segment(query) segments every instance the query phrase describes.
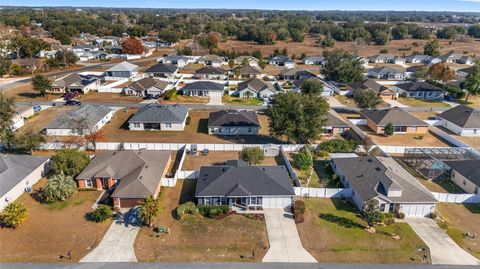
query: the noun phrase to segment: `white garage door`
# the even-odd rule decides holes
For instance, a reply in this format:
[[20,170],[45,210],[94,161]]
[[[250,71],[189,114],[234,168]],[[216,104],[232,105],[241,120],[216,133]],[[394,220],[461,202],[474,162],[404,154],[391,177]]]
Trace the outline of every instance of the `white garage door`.
[[265,208],[284,208],[291,205],[291,198],[289,197],[281,198],[280,196],[279,198],[275,197],[263,197],[262,207]]
[[406,215],[404,216],[413,217],[424,217],[429,216],[429,215],[434,209],[434,205],[416,204],[402,204],[404,205],[400,205],[400,212],[404,213]]
[[220,91],[210,91],[209,94],[210,96],[214,96],[216,97],[220,96],[220,97],[222,96],[222,92]]

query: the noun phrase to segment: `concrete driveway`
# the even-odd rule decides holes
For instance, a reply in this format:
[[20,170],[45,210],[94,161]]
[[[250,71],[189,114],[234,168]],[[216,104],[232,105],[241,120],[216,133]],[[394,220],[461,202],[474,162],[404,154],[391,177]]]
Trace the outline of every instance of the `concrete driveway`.
[[284,209],[264,209],[264,212],[269,240],[270,247],[263,259],[262,262],[298,262],[315,263],[317,262],[313,256],[303,248],[296,226],[293,219],[293,215],[289,212],[284,211]]
[[105,235],[99,245],[88,254],[79,261],[81,262],[137,262],[133,246],[136,237],[140,228],[140,223],[137,217],[137,209],[133,209],[124,213],[119,213],[118,217],[113,222]]
[[223,105],[222,100],[222,95],[212,94],[211,96],[210,94],[209,103],[208,101],[207,105]]
[[439,227],[435,221],[429,218],[406,218],[406,221],[419,236],[428,246],[430,248],[432,264],[469,265],[480,265],[480,262],[460,247]]
[[403,104],[395,100],[387,99],[389,100],[383,100],[387,103],[390,104],[391,107],[396,107],[394,106],[402,108],[410,107],[408,106]]

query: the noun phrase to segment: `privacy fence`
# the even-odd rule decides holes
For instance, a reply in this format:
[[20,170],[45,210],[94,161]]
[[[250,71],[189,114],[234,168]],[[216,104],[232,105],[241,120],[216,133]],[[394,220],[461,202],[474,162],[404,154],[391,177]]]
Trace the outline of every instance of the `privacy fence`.
[[352,196],[353,194],[352,190],[348,188],[312,188],[294,187],[295,195],[298,196],[306,197],[327,198],[347,198]]
[[439,202],[452,203],[456,203],[473,204],[480,203],[480,195],[470,194],[457,194],[445,193],[431,192],[435,199],[439,201]]

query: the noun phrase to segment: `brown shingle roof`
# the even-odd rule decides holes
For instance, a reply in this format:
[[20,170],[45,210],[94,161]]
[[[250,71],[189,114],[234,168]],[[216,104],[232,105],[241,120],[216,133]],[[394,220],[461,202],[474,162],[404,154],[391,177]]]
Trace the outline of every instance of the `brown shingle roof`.
[[362,116],[372,121],[379,126],[384,126],[391,123],[395,126],[423,126],[428,127],[427,123],[415,117],[404,110],[398,107],[394,107],[389,109],[365,109],[361,111]]

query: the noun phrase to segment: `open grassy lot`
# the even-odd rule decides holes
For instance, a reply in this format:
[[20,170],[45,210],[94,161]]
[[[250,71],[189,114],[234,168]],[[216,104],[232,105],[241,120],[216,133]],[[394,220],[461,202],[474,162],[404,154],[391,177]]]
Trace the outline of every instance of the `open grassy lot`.
[[162,211],[156,220],[156,225],[162,225],[170,228],[170,234],[155,235],[151,228],[142,227],[135,241],[135,250],[137,258],[141,261],[184,262],[260,262],[268,247],[268,241],[265,223],[259,220],[250,219],[241,215],[231,215],[222,220],[208,219],[198,215],[185,215],[182,220],[173,219],[173,210],[180,204],[193,199],[195,184],[195,180],[179,180],[174,188],[166,188],[162,189],[161,202]]
[[[92,211],[92,206],[100,194],[100,191],[90,191],[86,192],[78,192],[69,199],[65,201],[51,204],[43,204],[39,202],[26,193],[22,194],[18,201],[26,205],[29,213],[27,220],[19,227],[15,229],[0,229],[0,261],[5,262],[76,262],[84,256],[95,247],[100,241],[111,223],[110,221],[100,223],[88,222],[85,218],[86,213]],[[36,189],[46,184],[46,180],[43,179],[33,187]],[[61,255],[66,255],[68,251],[71,251],[72,259],[60,258]]]
[[[297,225],[303,246],[320,262],[331,263],[403,263],[421,263],[424,254],[428,255],[428,251],[416,251],[420,249],[428,248],[407,223],[396,223],[389,226],[377,226],[374,234],[369,233],[364,229],[366,224],[357,214],[356,210],[350,204],[338,199],[304,198],[306,206],[305,222]],[[399,240],[392,238],[392,233],[400,236]]]
[[[480,259],[480,204],[460,204],[440,203],[436,205],[436,210],[439,216],[438,222],[440,227],[445,230],[450,237],[458,244],[477,258]],[[473,238],[464,236],[465,233],[477,234],[477,238]]]
[[264,102],[256,98],[241,98],[229,96],[224,95],[222,98],[222,102],[226,104],[237,105],[257,106],[264,104],[262,103]]
[[400,97],[396,100],[399,102],[410,107],[423,107],[444,108],[448,108],[450,107],[447,103],[440,101],[436,100],[432,100],[413,98]]
[[[201,155],[193,156],[187,155],[183,164],[182,170],[190,171],[195,170],[199,170],[201,166],[214,165],[224,165],[227,160],[235,160],[239,159],[239,153],[241,152],[235,151],[212,151],[205,155]],[[273,157],[265,157],[261,165],[277,165],[277,160],[275,160],[279,158]]]
[[395,134],[391,136],[386,136],[381,134],[377,134],[372,131],[368,126],[364,125],[359,127],[371,137],[375,143],[379,145],[398,146],[421,147],[446,147],[450,146],[447,142],[441,139],[441,138],[430,132],[423,135],[423,138],[416,134]]
[[207,127],[209,113],[215,110],[192,110],[188,112],[191,118],[191,123],[185,127],[184,131],[132,131],[128,130],[128,119],[138,110],[135,108],[128,109],[122,109],[117,111],[112,119],[111,123],[107,125],[103,128],[108,141],[125,142],[141,142],[174,143],[254,143],[274,143],[278,141],[268,135],[268,118],[263,114],[258,114],[259,121],[261,126],[260,135],[256,135],[232,137],[209,135]]

